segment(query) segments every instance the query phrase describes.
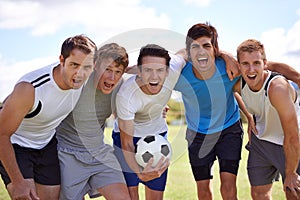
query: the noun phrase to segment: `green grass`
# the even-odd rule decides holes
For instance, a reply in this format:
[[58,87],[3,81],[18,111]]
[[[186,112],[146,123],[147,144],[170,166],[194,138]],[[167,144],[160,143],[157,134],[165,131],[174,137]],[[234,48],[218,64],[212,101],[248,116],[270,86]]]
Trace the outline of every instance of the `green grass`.
[[[164,196],[164,199],[169,200],[183,200],[181,199],[195,200],[197,199],[196,186],[195,182],[193,178],[192,174],[188,160],[187,151],[187,147],[185,139],[185,126],[169,126],[169,141],[171,142],[173,150],[173,156],[171,161],[171,165],[169,169],[168,179],[166,189]],[[250,194],[250,186],[247,178],[246,163],[248,151],[243,148],[242,153],[242,158],[238,175],[237,185],[238,191],[238,199],[243,200],[247,200],[251,199]],[[220,185],[218,170],[218,166],[215,162],[213,185],[214,195],[214,200],[222,200],[219,189]],[[282,186],[281,182],[276,182],[273,186],[273,190],[272,194],[273,200],[280,200],[285,199],[284,194],[282,190]],[[2,181],[0,184],[0,200],[5,200],[10,198],[4,188]],[[106,131],[106,141],[111,144],[111,130],[109,127]],[[144,199],[144,189],[141,184],[140,191],[140,195],[141,199]],[[246,134],[244,138],[244,144],[247,140]],[[105,199],[102,197],[94,199],[99,200]],[[85,199],[89,199],[87,195]],[[246,128],[243,130],[247,130]]]

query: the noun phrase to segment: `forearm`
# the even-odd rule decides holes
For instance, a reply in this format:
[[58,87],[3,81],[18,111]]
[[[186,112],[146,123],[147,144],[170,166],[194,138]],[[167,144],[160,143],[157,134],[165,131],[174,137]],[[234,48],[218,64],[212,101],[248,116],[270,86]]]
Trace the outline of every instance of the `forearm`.
[[136,173],[140,173],[140,168],[135,159],[135,147],[133,143],[134,128],[134,124],[133,120],[123,120],[119,119],[119,123],[120,133],[121,140],[122,150],[125,160],[130,168]]
[[293,137],[284,140],[284,149],[286,160],[286,174],[289,174],[296,173],[297,168],[299,163],[300,157],[300,151],[299,134],[297,137]]
[[122,142],[122,150],[125,160],[130,168],[131,168],[131,170],[137,174],[139,174],[141,171],[141,169],[137,163],[135,159],[135,151],[133,143],[131,144],[128,142]]
[[9,137],[3,136],[1,137],[0,138],[0,159],[3,165],[11,180],[11,182],[18,182],[21,180],[23,180],[23,177],[18,166],[16,159],[14,150]]
[[233,80],[235,77],[240,76],[240,71],[238,65],[238,63],[234,57],[230,54],[226,52],[222,51],[220,51],[220,55],[224,60],[226,64],[226,71],[230,80]]
[[248,119],[252,117],[251,113],[247,112],[249,111],[247,110],[245,105],[243,101],[241,96],[236,91],[235,94],[234,94],[237,101],[240,109],[246,117]]
[[271,71],[277,72],[281,74],[287,78],[287,79],[291,80],[297,84],[298,85],[300,85],[300,74],[297,70],[290,66],[286,64],[282,63],[268,61],[267,64],[266,69],[270,70]]

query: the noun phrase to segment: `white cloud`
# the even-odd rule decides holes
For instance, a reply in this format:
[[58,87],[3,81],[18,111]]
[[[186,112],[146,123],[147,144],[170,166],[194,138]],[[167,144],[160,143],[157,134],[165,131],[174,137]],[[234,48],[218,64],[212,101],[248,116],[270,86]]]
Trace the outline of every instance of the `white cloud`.
[[41,1],[35,0],[2,0],[0,3],[0,28],[4,29],[23,28],[27,28],[31,29],[33,35],[43,35],[52,34],[66,26],[82,26],[89,30],[101,35],[105,32],[106,36],[133,29],[149,27],[152,28],[169,28],[170,24],[170,21],[167,15],[163,13],[158,13],[152,8],[148,8],[141,5],[140,0],[116,0],[112,1],[100,0],[69,0],[65,1],[57,0],[45,0]]
[[183,1],[187,4],[195,5],[201,7],[206,7],[210,5],[212,1],[213,0],[185,0]]
[[279,28],[267,31],[262,33],[261,37],[261,41],[264,45],[265,47],[268,60],[283,62],[284,62],[294,67],[299,71],[300,71],[300,37],[299,39],[300,31],[300,20],[299,20],[288,30],[284,30],[283,28]]

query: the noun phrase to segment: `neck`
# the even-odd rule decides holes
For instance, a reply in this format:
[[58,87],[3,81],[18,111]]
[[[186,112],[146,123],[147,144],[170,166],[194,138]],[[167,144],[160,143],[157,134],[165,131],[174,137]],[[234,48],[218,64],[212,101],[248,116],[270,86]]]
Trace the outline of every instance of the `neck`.
[[200,71],[196,68],[193,65],[192,71],[193,69],[194,74],[198,79],[203,80],[207,80],[211,78],[214,74],[216,70],[216,66],[214,64],[211,68],[210,66],[210,69],[206,71]]

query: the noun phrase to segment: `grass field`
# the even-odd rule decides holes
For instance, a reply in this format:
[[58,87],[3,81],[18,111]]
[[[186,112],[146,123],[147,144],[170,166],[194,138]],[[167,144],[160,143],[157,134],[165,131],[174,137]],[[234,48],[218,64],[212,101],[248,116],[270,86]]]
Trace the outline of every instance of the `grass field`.
[[[171,142],[173,150],[173,156],[171,161],[171,165],[169,169],[169,173],[168,178],[164,199],[169,200],[197,200],[196,186],[193,178],[188,160],[186,148],[185,133],[186,126],[169,126],[169,141]],[[250,188],[249,183],[247,177],[246,167],[247,151],[243,147],[242,155],[242,159],[238,175],[237,185],[238,191],[238,198],[241,200],[250,200]],[[214,195],[214,199],[217,200],[222,199],[219,190],[220,184],[219,180],[218,167],[217,163],[215,163],[213,185]],[[282,186],[281,182],[276,182],[273,186],[273,190],[272,194],[273,200],[280,200],[285,199],[284,194],[282,190]],[[10,198],[4,188],[2,181],[0,184],[0,200],[5,200]],[[110,136],[111,132],[110,128],[106,129],[107,141],[109,144],[111,141]],[[141,199],[145,199],[142,185],[140,188]],[[105,199],[102,197],[94,199],[99,200]],[[244,137],[244,144],[248,138]],[[86,199],[90,199],[87,196]]]

